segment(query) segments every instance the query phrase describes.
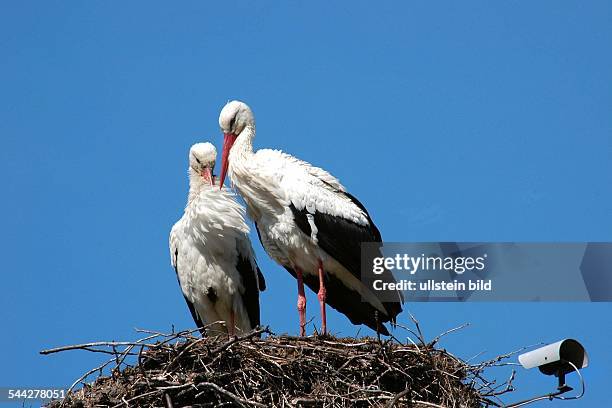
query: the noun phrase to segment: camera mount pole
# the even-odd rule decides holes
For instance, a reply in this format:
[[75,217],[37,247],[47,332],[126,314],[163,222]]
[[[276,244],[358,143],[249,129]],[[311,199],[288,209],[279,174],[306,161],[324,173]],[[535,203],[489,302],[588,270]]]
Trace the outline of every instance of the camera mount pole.
[[503,408],[514,408],[530,404],[534,402],[547,399],[551,401],[556,397],[570,391],[574,389],[565,383],[565,373],[561,367],[556,374],[558,378],[558,386],[556,391],[554,392],[524,400],[519,402],[508,405],[503,406]]
[[555,375],[558,377],[558,381],[557,394],[552,396],[556,396],[564,393],[573,390],[573,388],[567,385],[565,381],[565,372],[561,369],[559,369],[558,373]]

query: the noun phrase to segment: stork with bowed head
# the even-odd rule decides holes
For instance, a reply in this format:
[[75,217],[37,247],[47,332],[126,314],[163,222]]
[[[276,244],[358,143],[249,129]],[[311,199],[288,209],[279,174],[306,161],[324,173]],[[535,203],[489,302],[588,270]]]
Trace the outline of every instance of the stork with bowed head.
[[[215,189],[213,171],[217,153],[215,147],[209,143],[198,143],[191,147],[189,155],[189,192],[187,205],[181,218],[173,227],[170,234],[170,247],[171,263],[175,270],[180,287],[195,323],[200,329],[205,325],[211,325],[210,330],[224,332],[232,336],[236,336],[236,328],[243,333],[254,329],[260,322],[259,291],[265,289],[265,281],[257,265],[248,234],[250,229],[245,222],[245,210],[236,200],[236,196],[228,189]],[[215,323],[222,321],[226,324]]]
[[[298,308],[300,323],[300,335],[305,336],[306,300],[304,292],[304,283],[319,296],[322,335],[327,333],[326,303],[346,315],[353,324],[364,324],[382,334],[389,334],[384,322],[395,322],[396,316],[401,312],[403,299],[400,292],[392,292],[392,301],[382,301],[380,293],[361,282],[361,260],[360,243],[365,242],[382,242],[381,235],[365,207],[328,172],[280,151],[267,149],[253,151],[253,140],[255,136],[255,121],[251,109],[241,101],[230,101],[221,111],[219,121],[224,137],[222,160],[221,185],[227,175],[246,203],[248,212],[255,223],[260,240],[267,253],[298,280]],[[396,282],[390,272],[386,271],[377,278],[387,283]]]

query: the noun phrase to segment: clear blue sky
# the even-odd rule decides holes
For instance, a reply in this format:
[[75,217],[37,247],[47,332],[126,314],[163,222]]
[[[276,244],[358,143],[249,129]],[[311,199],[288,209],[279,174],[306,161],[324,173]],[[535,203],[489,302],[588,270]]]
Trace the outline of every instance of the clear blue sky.
[[[258,125],[257,147],[280,148],[329,170],[366,204],[387,241],[612,241],[612,5],[608,2],[437,2],[346,2],[339,6],[323,2],[246,2],[159,4],[144,2],[13,2],[0,5],[0,136],[2,285],[0,292],[0,315],[2,324],[0,385],[67,385],[102,358],[78,352],[46,357],[37,355],[45,347],[95,340],[136,338],[133,327],[166,330],[193,326],[168,260],[167,237],[171,225],[180,217],[187,195],[186,162],[188,147],[195,142],[209,140],[221,147],[218,112],[228,99],[242,99],[253,107]],[[566,407],[595,407],[608,403],[611,354],[612,305],[606,304],[408,304],[430,337],[467,321],[472,327],[443,341],[442,345],[465,359],[483,350],[486,358],[534,343],[574,336],[585,343],[593,362],[586,371],[587,397]],[[269,286],[262,298],[262,317],[275,331],[297,333],[295,280],[268,259],[254,236],[254,245]],[[515,400],[546,390],[555,380],[519,369]],[[356,331],[344,317],[332,312],[328,322],[335,333],[352,336]],[[315,297],[309,294],[309,316],[319,317]]]

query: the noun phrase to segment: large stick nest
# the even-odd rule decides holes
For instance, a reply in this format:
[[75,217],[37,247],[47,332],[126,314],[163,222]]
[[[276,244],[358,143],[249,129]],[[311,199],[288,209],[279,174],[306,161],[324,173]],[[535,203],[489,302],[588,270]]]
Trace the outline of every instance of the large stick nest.
[[[221,406],[266,407],[479,407],[497,404],[487,398],[498,394],[481,375],[482,370],[491,363],[469,365],[445,351],[435,347],[436,340],[428,344],[422,341],[403,344],[396,341],[381,341],[371,338],[306,337],[274,336],[265,328],[241,337],[229,340],[226,336],[196,336],[191,332],[164,334],[152,332],[146,338],[133,342],[98,342],[43,351],[44,354],[75,349],[108,353],[113,357],[101,366],[91,370],[76,381],[75,386],[93,373],[100,372],[96,381],[69,393],[63,401],[53,401],[49,407],[187,407],[217,407]],[[114,366],[107,375],[102,375],[104,367]]]

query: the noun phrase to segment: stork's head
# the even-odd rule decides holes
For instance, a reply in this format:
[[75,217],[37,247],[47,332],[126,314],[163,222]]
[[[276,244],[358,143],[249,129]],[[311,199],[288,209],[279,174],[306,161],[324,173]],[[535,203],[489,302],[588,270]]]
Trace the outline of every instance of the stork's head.
[[224,141],[222,157],[222,165],[220,186],[222,186],[226,175],[229,162],[229,153],[235,141],[247,126],[253,127],[255,123],[253,114],[250,108],[244,103],[240,101],[232,101],[227,103],[221,111],[219,118],[219,124],[224,134]]
[[227,103],[221,111],[219,118],[219,124],[224,134],[232,134],[238,136],[247,125],[254,125],[254,116],[249,106],[242,102],[234,100]]
[[217,152],[215,147],[211,143],[208,142],[204,143],[198,143],[193,145],[190,150],[189,157],[189,172],[192,177],[202,177],[205,184],[214,185],[214,181],[212,173],[215,164]]

